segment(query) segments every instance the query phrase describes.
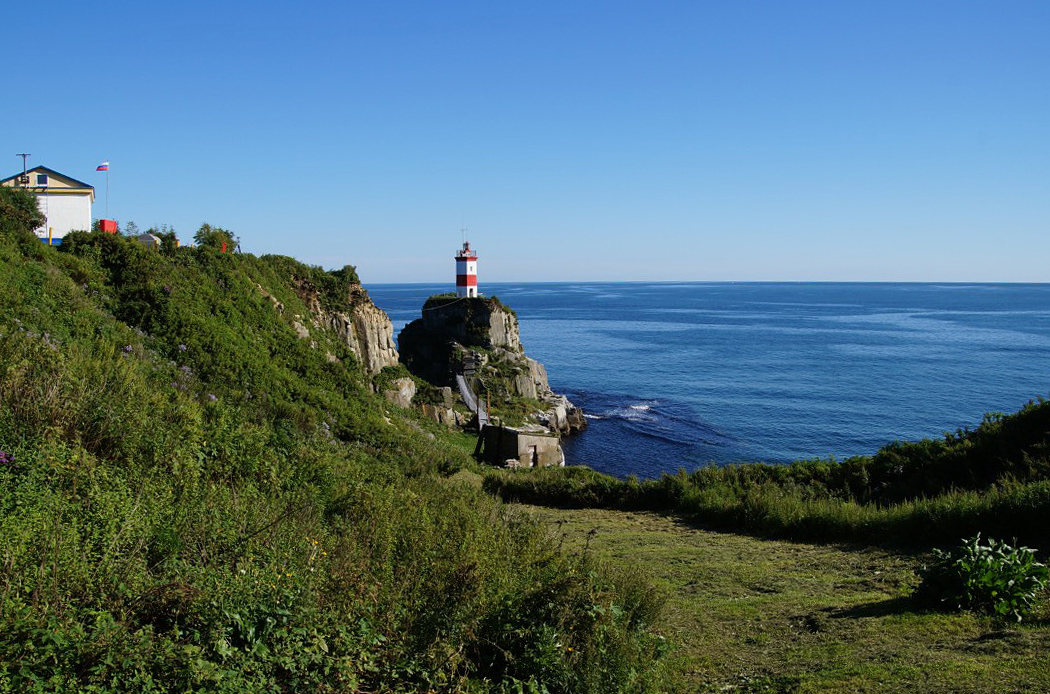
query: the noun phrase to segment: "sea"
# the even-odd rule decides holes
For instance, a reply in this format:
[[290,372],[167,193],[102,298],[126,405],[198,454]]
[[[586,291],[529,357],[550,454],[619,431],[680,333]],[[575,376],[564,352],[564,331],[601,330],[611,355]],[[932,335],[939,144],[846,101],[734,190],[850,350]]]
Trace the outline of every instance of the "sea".
[[[1029,401],[1050,395],[1050,284],[814,283],[498,283],[480,287],[516,310],[526,354],[546,364],[551,387],[583,408],[590,423],[586,431],[563,442],[568,464],[584,465],[616,476],[648,478],[710,464],[836,459],[872,454],[889,442],[939,436],[979,424],[986,413],[1015,411]],[[397,332],[417,317],[427,296],[451,289],[447,284],[378,284],[366,286],[374,302],[389,314]]]

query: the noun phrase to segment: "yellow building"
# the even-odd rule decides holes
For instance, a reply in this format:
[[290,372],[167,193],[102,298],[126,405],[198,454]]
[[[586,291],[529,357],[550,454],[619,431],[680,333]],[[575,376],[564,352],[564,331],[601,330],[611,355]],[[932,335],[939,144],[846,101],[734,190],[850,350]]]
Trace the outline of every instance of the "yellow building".
[[19,174],[0,180],[0,186],[25,188],[36,197],[40,211],[45,217],[45,224],[35,232],[44,243],[59,243],[68,232],[76,230],[90,230],[92,222],[91,206],[94,200],[94,187],[78,180],[43,166],[37,166],[23,174]]

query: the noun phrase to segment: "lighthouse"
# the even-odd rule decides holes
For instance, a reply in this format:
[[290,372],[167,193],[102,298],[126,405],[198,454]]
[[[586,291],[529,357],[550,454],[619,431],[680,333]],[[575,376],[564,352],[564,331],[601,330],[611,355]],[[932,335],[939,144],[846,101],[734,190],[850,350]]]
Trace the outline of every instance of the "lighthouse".
[[456,263],[456,284],[458,297],[477,297],[477,263],[478,257],[476,251],[471,250],[469,242],[465,241],[462,248],[455,257]]

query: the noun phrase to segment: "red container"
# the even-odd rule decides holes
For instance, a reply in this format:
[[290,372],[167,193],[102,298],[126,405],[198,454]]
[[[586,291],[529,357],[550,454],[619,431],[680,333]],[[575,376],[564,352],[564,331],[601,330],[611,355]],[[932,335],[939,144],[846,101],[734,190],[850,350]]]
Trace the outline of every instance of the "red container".
[[117,234],[117,224],[116,220],[101,219],[99,222],[99,227],[102,232],[112,234]]

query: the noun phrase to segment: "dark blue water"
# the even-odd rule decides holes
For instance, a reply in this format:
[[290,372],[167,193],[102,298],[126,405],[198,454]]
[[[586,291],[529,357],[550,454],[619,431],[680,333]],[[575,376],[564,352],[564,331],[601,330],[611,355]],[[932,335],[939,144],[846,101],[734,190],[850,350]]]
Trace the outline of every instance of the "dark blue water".
[[[552,389],[566,394],[589,414],[591,428],[565,445],[570,464],[584,464],[612,474],[648,477],[709,462],[780,461],[871,454],[887,442],[935,436],[978,423],[986,411],[1014,412],[1027,401],[1050,393],[1050,285],[987,284],[673,283],[510,283],[483,286],[518,311],[526,353],[547,365]],[[449,289],[448,285],[369,285],[371,298],[391,315],[396,331],[418,315],[426,296]]]

